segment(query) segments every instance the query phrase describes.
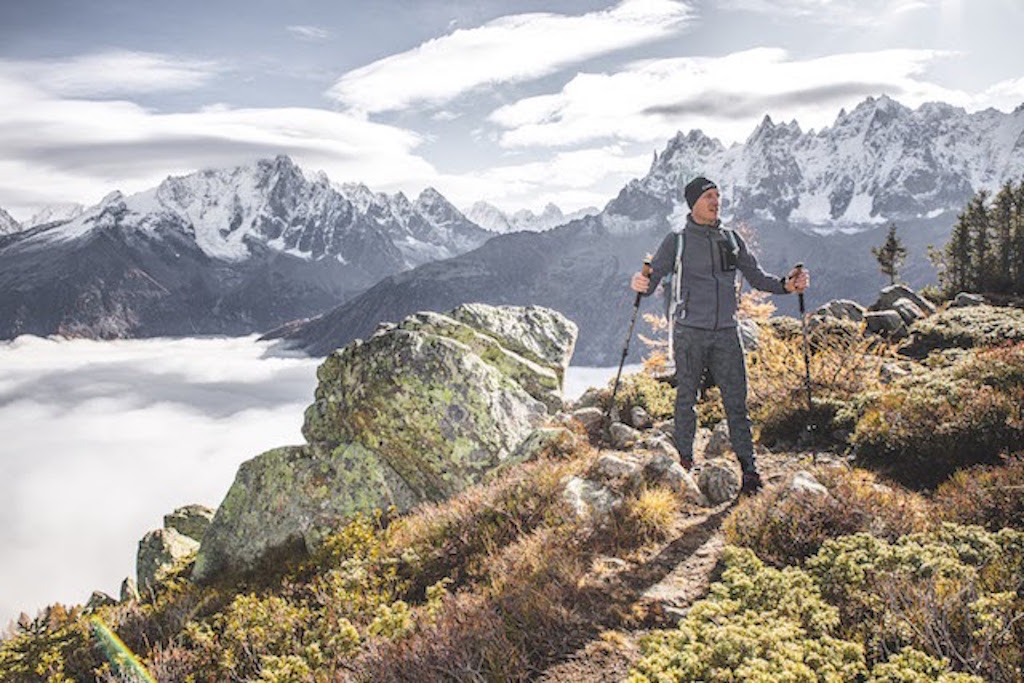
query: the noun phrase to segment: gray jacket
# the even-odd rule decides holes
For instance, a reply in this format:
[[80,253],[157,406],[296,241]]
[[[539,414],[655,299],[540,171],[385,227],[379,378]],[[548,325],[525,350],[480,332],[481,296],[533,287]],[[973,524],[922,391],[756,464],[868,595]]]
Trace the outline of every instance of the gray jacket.
[[[677,309],[676,323],[689,327],[714,330],[737,326],[736,272],[741,272],[748,282],[757,289],[775,293],[786,293],[784,279],[767,273],[762,270],[740,236],[735,233],[736,251],[719,223],[712,227],[696,224],[689,215],[682,234],[685,241],[683,256],[683,272],[680,290],[680,304]],[[662,242],[652,260],[652,273],[647,294],[652,293],[663,278],[672,272],[677,251],[677,233],[671,231]]]

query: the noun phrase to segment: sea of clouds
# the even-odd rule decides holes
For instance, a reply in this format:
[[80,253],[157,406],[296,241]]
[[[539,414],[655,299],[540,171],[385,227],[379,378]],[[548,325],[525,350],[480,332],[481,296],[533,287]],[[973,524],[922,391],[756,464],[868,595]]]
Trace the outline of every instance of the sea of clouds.
[[[163,515],[184,504],[199,503],[215,509],[228,490],[240,463],[270,448],[302,442],[301,429],[304,408],[312,402],[319,359],[284,352],[253,337],[130,340],[122,341],[59,340],[26,336],[0,344],[0,604],[0,630],[22,611],[32,615],[49,603],[83,604],[94,589],[117,596],[122,578],[135,575],[136,544],[147,531],[161,527]],[[565,398],[576,399],[588,386],[606,386],[616,368],[571,368],[566,376]]]

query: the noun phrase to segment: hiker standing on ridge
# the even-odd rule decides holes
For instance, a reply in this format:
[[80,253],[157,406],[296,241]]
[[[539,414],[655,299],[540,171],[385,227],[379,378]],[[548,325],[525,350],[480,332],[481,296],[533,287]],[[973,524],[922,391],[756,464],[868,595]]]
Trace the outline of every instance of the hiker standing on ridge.
[[[630,284],[633,291],[643,295],[652,293],[663,278],[671,276],[670,322],[673,326],[673,353],[676,371],[675,442],[684,468],[689,469],[693,466],[693,442],[696,429],[696,403],[703,373],[707,368],[720,389],[728,425],[731,444],[743,469],[742,493],[756,492],[762,485],[756,466],[747,404],[747,375],[744,353],[737,325],[736,270],[740,271],[750,284],[758,289],[774,293],[802,293],[809,285],[809,271],[795,268],[783,279],[764,272],[735,231],[722,229],[719,217],[720,200],[716,184],[704,177],[697,177],[685,186],[684,195],[691,212],[681,233],[671,232],[663,240],[651,262],[652,275],[634,274]],[[681,262],[681,276],[676,265]]]

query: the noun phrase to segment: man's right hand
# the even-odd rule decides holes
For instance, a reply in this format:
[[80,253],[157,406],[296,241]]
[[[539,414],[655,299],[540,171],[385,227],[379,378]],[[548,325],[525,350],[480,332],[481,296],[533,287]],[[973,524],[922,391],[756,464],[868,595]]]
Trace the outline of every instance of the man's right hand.
[[650,279],[639,272],[633,275],[630,283],[631,289],[635,292],[642,294],[646,294],[648,291],[650,283]]

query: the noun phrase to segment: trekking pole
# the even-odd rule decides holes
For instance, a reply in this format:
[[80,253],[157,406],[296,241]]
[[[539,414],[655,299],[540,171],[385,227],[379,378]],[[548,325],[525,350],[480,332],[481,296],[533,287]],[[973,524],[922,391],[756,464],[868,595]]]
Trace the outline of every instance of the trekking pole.
[[[805,370],[805,383],[807,395],[807,401],[809,416],[813,409],[812,398],[811,379],[809,365],[809,348],[805,308],[804,293],[798,292],[798,299],[801,321],[803,344],[803,351]],[[794,269],[799,274],[803,267],[803,262],[795,264]]]
[[[629,346],[638,312],[642,297],[642,294],[638,292],[636,295],[626,341],[624,345],[618,369],[613,386],[613,390],[605,416],[606,419],[610,417],[611,413],[614,408],[614,402],[619,384],[624,363],[628,354]],[[642,274],[646,277],[650,277],[652,271],[650,258],[645,258],[643,263]]]

